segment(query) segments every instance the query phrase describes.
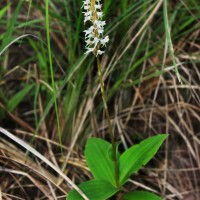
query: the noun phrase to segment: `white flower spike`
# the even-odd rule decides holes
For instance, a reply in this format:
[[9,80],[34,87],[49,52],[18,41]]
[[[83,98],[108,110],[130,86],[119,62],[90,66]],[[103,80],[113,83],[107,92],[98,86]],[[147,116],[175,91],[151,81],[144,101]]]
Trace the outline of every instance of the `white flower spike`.
[[100,4],[100,0],[84,0],[82,8],[83,7],[85,11],[84,14],[84,23],[88,21],[89,21],[93,24],[88,29],[83,32],[85,32],[86,50],[88,50],[84,53],[87,54],[93,52],[96,56],[101,55],[105,52],[100,49],[108,43],[109,39],[109,37],[107,36],[103,37],[104,27],[106,25],[106,21],[102,21],[103,13],[101,9],[102,8],[102,4]]

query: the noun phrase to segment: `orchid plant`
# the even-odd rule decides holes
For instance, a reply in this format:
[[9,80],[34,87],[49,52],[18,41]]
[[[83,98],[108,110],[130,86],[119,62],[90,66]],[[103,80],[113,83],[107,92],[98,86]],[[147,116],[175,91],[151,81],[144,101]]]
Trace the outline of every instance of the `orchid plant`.
[[[83,194],[73,189],[67,196],[67,200],[80,200],[84,199],[95,200],[106,200],[116,195],[116,199],[131,200],[161,200],[161,198],[155,194],[145,191],[135,191],[124,194],[121,193],[124,184],[128,181],[130,176],[137,171],[153,157],[167,136],[166,134],[159,134],[144,140],[138,144],[131,147],[121,154],[118,150],[118,146],[115,141],[111,122],[107,104],[102,71],[101,68],[100,57],[104,52],[103,48],[109,41],[109,36],[104,36],[104,27],[107,23],[102,20],[103,14],[101,0],[86,0],[83,2],[84,16],[84,23],[89,22],[91,23],[90,27],[84,31],[85,34],[86,50],[85,54],[93,53],[96,57],[97,61],[97,67],[101,89],[102,98],[107,120],[111,142],[111,143],[99,138],[89,138],[86,144],[85,153],[86,161],[90,170],[94,177],[94,179],[82,183],[78,186],[83,193]],[[87,198],[84,198],[86,194]]]

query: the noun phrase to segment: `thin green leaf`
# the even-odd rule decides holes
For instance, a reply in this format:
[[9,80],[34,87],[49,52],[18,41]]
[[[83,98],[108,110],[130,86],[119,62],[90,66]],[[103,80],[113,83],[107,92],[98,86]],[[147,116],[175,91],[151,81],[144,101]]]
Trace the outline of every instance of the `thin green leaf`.
[[0,19],[3,17],[9,7],[10,7],[11,3],[8,4],[4,7],[1,9],[0,10]]
[[171,38],[170,29],[168,20],[167,7],[167,0],[164,0],[163,5],[164,21],[166,35],[166,39],[169,47],[170,54],[172,58],[173,66],[174,64],[176,74],[178,79],[180,83],[182,83],[181,79],[177,66],[174,53],[174,50]]
[[55,108],[56,118],[58,131],[58,135],[60,144],[60,149],[63,156],[62,138],[60,126],[60,123],[59,118],[57,101],[56,90],[54,76],[53,65],[52,54],[51,47],[50,36],[50,32],[49,15],[49,0],[46,0],[45,3],[45,15],[46,19],[45,21],[46,33],[47,41],[48,53],[49,63],[51,78],[52,85],[53,91],[54,106]]
[[113,185],[115,186],[114,163],[111,158],[110,154],[111,144],[108,142],[104,140],[97,138],[90,138],[87,142],[85,151],[86,161],[95,179],[103,180],[109,182]]
[[23,100],[32,88],[34,86],[32,85],[28,85],[16,94],[8,101],[7,106],[7,110],[11,112],[19,105],[22,100],[23,102]]
[[[107,182],[100,180],[91,180],[86,182],[85,182],[81,184],[80,185],[79,187],[90,200],[103,200],[107,199],[112,196],[119,191],[114,187],[114,186]],[[83,200],[83,199],[77,191],[73,190],[68,194],[67,200]]]
[[6,37],[4,37],[2,42],[0,46],[0,52],[2,51],[4,47],[8,45],[12,38],[12,32],[13,34],[15,24],[17,20],[17,17],[19,13],[23,2],[24,2],[23,0],[19,0],[19,1],[16,7],[15,8],[13,15],[12,13],[12,17],[8,22],[8,26],[6,32]]
[[123,200],[162,200],[161,197],[158,196],[150,192],[142,191],[133,191],[135,192],[126,193],[128,194],[124,195]]
[[140,143],[136,145],[135,145],[127,150],[121,155],[120,160],[120,185],[123,185],[127,180],[129,176],[137,171],[151,159],[155,154],[167,136],[167,134],[161,134],[154,136],[144,140]]

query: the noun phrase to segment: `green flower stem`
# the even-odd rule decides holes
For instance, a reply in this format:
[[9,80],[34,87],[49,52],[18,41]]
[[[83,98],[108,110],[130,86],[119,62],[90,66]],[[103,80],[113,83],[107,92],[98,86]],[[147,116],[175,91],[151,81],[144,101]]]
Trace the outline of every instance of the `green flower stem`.
[[115,167],[115,178],[117,189],[119,186],[119,167],[117,155],[116,146],[114,138],[114,135],[111,123],[110,116],[108,109],[108,107],[106,101],[106,97],[105,93],[103,77],[101,67],[101,65],[100,60],[98,55],[97,57],[97,62],[98,72],[100,83],[101,90],[103,103],[106,115],[109,131],[111,141],[112,145],[113,158]]

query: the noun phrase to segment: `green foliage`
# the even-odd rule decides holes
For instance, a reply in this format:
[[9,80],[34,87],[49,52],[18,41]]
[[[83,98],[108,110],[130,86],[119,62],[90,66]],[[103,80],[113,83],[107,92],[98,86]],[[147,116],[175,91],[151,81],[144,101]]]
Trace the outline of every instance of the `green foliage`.
[[38,45],[39,44],[35,43],[34,39],[30,38],[29,41],[31,47],[32,45],[32,47],[36,53],[36,58],[35,58],[38,62],[38,67],[40,72],[40,76],[45,78],[43,78],[48,84],[49,80],[48,82],[49,75],[48,70],[49,72],[48,67],[48,56],[47,56],[48,54],[46,46],[42,42]]
[[123,200],[162,200],[160,197],[150,192],[142,191],[133,191],[135,192],[131,192],[124,195]]
[[0,10],[0,19],[3,17],[7,10],[10,6],[12,4],[8,3],[10,4],[6,4],[8,5],[6,6],[1,9]]
[[[160,134],[144,140],[138,144],[128,149],[120,156],[119,151],[117,154],[118,156],[120,185],[118,188],[116,185],[116,180],[115,173],[114,160],[112,160],[112,154],[111,152],[112,144],[104,140],[96,138],[90,138],[87,142],[85,151],[86,161],[95,179],[81,184],[80,184],[79,188],[88,196],[90,200],[104,200],[113,195],[119,191],[123,185],[128,179],[130,175],[137,171],[151,159],[155,154],[167,136],[166,134]],[[140,191],[128,193],[124,196],[124,200],[134,199],[141,200],[147,199],[150,200],[160,200],[160,198],[155,195],[151,193]],[[67,200],[73,200],[82,199],[76,190],[72,190],[69,194]]]
[[1,52],[3,48],[7,45],[8,45],[12,38],[12,34],[14,30],[14,26],[17,19],[17,17],[18,15],[23,2],[23,0],[20,0],[16,7],[16,8],[11,20],[9,20],[8,28],[7,29],[6,33],[6,37],[4,37],[2,42],[0,46],[0,52]]
[[[81,184],[80,184],[79,188],[83,191],[90,200],[100,200],[107,199],[113,195],[118,191],[118,189],[114,187],[114,186],[107,182],[100,180],[92,180],[85,182]],[[74,190],[70,192],[67,198],[67,200],[82,200],[83,198]]]
[[96,138],[90,138],[87,142],[85,151],[86,161],[95,179],[97,179],[109,182],[114,186],[116,186],[115,183],[114,164],[110,153],[108,152],[111,150],[112,146],[110,143],[102,139]]
[[151,159],[155,154],[165,139],[166,139],[167,135],[163,134],[161,134],[149,138],[136,145],[133,146],[127,150],[121,155],[120,160],[120,185],[123,185],[127,180],[129,176],[137,171]]
[[47,43],[48,50],[48,54],[50,69],[51,79],[53,91],[54,104],[56,115],[57,124],[59,140],[60,144],[61,151],[62,153],[62,138],[61,134],[59,118],[58,113],[58,108],[56,94],[55,82],[54,77],[53,64],[51,48],[50,38],[50,34],[49,19],[49,1],[47,0],[45,4],[45,9],[46,7],[45,11],[46,21],[45,25],[46,29]]
[[181,82],[180,74],[179,74],[175,58],[173,45],[172,43],[171,36],[170,32],[171,32],[169,25],[168,19],[167,8],[167,0],[164,0],[163,6],[164,22],[166,35],[166,39],[169,47],[170,55],[171,55],[173,64],[175,68],[176,74],[178,78],[179,81]]
[[30,91],[33,87],[33,85],[26,85],[26,86],[11,98],[8,102],[6,106],[8,111],[12,112],[23,100],[25,96],[26,97]]

